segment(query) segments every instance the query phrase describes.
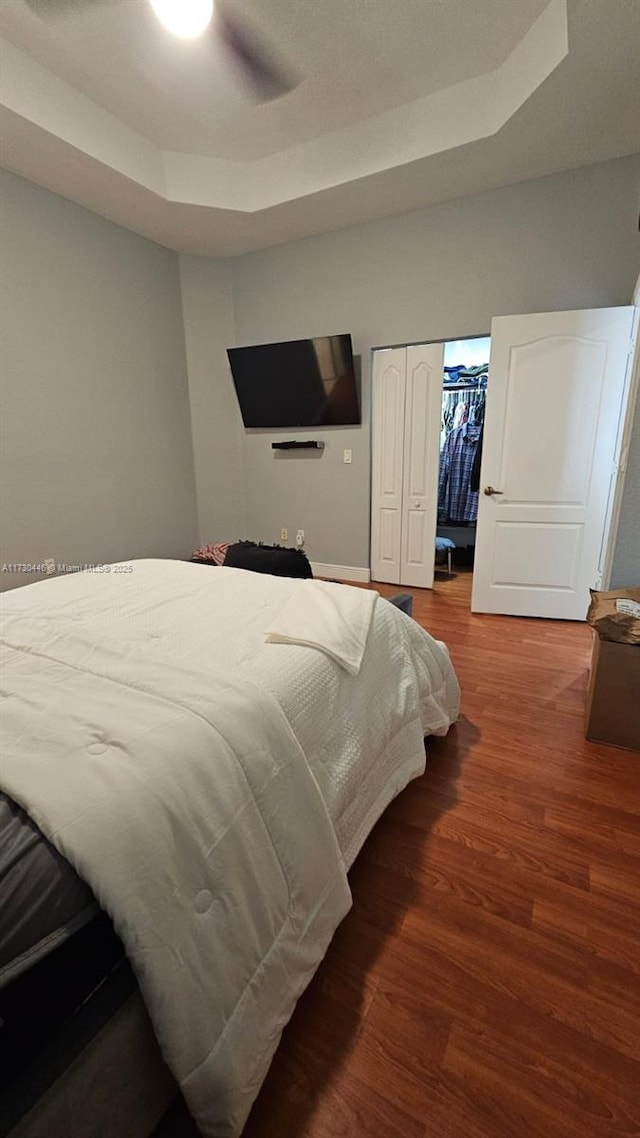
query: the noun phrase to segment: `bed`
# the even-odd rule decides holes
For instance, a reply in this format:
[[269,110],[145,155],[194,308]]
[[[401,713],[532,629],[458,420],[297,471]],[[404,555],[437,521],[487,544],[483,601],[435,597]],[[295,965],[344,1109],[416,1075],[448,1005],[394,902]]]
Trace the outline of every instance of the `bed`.
[[12,1065],[0,1101],[0,1133],[26,1138],[108,1135],[144,1138],[180,1086],[204,1136],[236,1138],[261,1085],[283,1028],[350,905],[347,872],[372,827],[393,797],[425,769],[424,735],[445,733],[458,714],[459,688],[446,649],[392,604],[377,598],[357,675],[314,647],[267,642],[264,634],[310,583],[182,562],[145,560],[39,582],[3,595],[0,647],[3,725],[0,777],[0,837],[11,855],[0,871],[4,917],[0,922],[0,1038]]

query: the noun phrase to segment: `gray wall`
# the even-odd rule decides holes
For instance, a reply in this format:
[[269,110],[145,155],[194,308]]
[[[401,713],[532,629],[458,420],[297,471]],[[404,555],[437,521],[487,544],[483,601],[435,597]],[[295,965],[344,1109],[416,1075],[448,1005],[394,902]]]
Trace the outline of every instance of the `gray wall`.
[[[188,556],[197,537],[195,485],[177,256],[13,175],[0,171],[0,306],[2,333],[0,341],[1,443],[0,450],[0,563],[34,563],[48,557],[65,564],[102,562],[146,556]],[[33,577],[0,573],[0,588],[27,583]]]
[[[368,566],[370,348],[376,345],[458,337],[488,331],[492,314],[629,303],[638,267],[637,217],[640,156],[634,156],[248,255],[231,261],[181,256],[162,249],[12,175],[0,171],[0,294],[2,333],[0,345],[0,563],[40,562],[45,557],[72,564],[144,556],[185,556],[199,540],[278,539],[282,527],[305,530],[309,555],[316,561],[341,565]],[[305,434],[243,431],[224,352],[228,345],[323,334],[351,330],[362,365],[363,427],[305,432],[326,442],[324,453],[275,457],[271,439]],[[640,407],[633,437],[613,573],[613,583],[640,583]],[[1,573],[0,588],[27,582],[30,577]],[[351,466],[341,463],[345,446],[354,452]]]
[[[625,480],[617,538],[612,567],[610,584],[612,588],[631,585],[640,586],[640,328],[639,326],[635,358],[636,380],[639,384],[637,404],[632,429],[629,458]],[[640,276],[639,274],[633,298],[636,307],[640,309]]]
[[[637,220],[640,155],[522,184],[240,257],[232,263],[236,343],[241,344],[350,331],[363,364],[363,427],[356,429],[306,432],[326,442],[322,458],[275,459],[270,447],[272,438],[302,436],[301,432],[246,434],[244,438],[247,529],[252,536],[266,540],[277,538],[281,527],[305,529],[310,557],[316,561],[355,566],[369,565],[369,415],[370,351],[373,346],[461,337],[489,331],[491,315],[629,304],[638,270]],[[640,534],[633,532],[640,450],[640,432],[637,428],[627,482],[616,570],[639,559]],[[353,449],[353,465],[342,465],[342,448]]]
[[638,398],[635,414],[632,438],[625,482],[610,584],[611,588],[622,586],[640,586],[640,398]]
[[228,261],[190,256],[180,256],[180,272],[197,492],[200,542],[236,540],[245,536],[245,506],[241,417],[228,369],[226,347],[233,343],[235,338],[233,314],[231,269]]

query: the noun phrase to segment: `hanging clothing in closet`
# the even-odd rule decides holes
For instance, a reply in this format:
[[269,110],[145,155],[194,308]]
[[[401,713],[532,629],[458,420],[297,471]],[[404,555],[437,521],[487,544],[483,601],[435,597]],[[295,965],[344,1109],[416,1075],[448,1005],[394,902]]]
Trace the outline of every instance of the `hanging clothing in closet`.
[[470,487],[472,491],[479,491],[480,487],[480,478],[483,442],[484,426],[484,422],[481,427],[480,436],[477,447],[476,452],[471,471],[470,480]]
[[[441,447],[438,494],[438,521],[468,524],[476,522],[478,509],[478,487],[472,475],[478,467],[484,416],[486,382],[488,365],[475,368],[458,367],[445,370],[445,383],[443,394]],[[456,387],[452,386],[447,373],[455,375]]]
[[466,422],[461,426],[452,430],[446,440],[440,459],[438,499],[438,520],[468,523],[476,520],[478,511],[478,492],[471,489],[471,475],[481,433],[481,426]]

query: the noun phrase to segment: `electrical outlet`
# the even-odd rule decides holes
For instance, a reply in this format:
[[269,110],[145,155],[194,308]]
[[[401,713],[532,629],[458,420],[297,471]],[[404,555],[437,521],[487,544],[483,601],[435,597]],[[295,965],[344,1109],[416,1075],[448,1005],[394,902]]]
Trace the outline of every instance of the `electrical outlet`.
[[298,529],[296,536],[296,547],[299,548],[303,547],[305,538],[304,531],[303,529]]
[[280,534],[280,538],[282,542],[287,542],[288,540],[288,529],[283,527],[281,530]]
[[352,449],[343,449],[343,463],[348,464],[352,463]]

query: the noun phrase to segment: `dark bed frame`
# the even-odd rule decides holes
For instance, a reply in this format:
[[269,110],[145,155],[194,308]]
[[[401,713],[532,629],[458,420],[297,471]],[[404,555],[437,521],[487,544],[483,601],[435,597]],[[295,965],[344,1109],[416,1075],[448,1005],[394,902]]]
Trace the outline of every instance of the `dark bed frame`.
[[9,1138],[148,1138],[177,1093],[177,1086],[162,1057],[140,994],[136,990],[125,1002],[11,1130],[0,1129],[0,1134]]

